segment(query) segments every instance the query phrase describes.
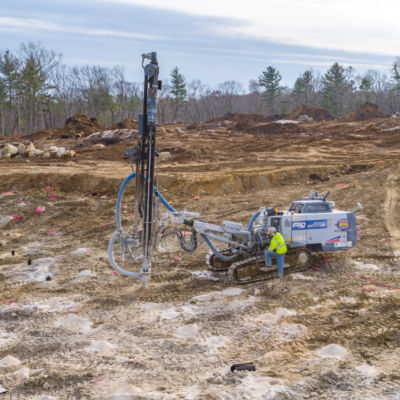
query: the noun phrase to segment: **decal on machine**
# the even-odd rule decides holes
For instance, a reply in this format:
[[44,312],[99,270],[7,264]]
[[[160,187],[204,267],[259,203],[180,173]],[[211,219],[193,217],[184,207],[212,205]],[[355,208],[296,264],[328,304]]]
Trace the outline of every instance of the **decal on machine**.
[[348,229],[349,227],[349,221],[346,219],[342,219],[336,222],[338,223],[334,224],[338,227],[339,230],[343,231]]
[[340,242],[341,236],[336,236],[332,238],[325,242],[326,243],[331,243]]
[[297,221],[292,223],[292,229],[295,230],[302,230],[306,229],[306,221]]
[[326,229],[328,226],[328,221],[325,219],[321,220],[314,220],[300,221],[292,222],[292,230],[319,229]]

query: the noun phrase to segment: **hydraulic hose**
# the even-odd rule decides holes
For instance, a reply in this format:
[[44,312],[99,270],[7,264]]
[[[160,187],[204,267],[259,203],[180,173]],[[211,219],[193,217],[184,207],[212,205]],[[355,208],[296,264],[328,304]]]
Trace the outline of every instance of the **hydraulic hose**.
[[[121,216],[121,207],[123,194],[127,185],[136,175],[136,173],[132,173],[126,178],[120,188],[117,200],[116,209],[116,223],[117,229],[111,236],[108,248],[108,255],[111,265],[120,273],[125,275],[142,279],[145,279],[145,275],[138,273],[125,270],[118,266],[118,265],[115,261],[113,254],[113,250],[114,244],[119,234],[120,240],[120,247],[123,249],[124,245],[121,238],[122,232],[120,214]],[[165,199],[157,190],[156,187],[153,187],[154,194],[156,195],[167,209],[172,212],[177,212]]]
[[247,230],[250,231],[251,231],[253,224],[256,218],[260,215],[260,211],[259,211],[254,214],[253,215],[250,220],[248,226]]
[[[120,212],[121,210],[122,198],[126,185],[136,176],[136,173],[132,173],[126,178],[120,188],[117,200],[116,209],[116,221],[117,231],[122,229],[121,228]],[[177,212],[165,199],[157,190],[156,187],[153,187],[154,194],[156,195],[167,209],[172,212]],[[145,179],[146,181],[146,176]]]
[[210,240],[205,233],[201,233],[201,235],[214,254],[216,255],[216,257],[222,261],[228,262],[231,261],[235,260],[238,256],[238,254],[235,254],[231,256],[225,256],[218,251]]
[[125,270],[118,266],[114,259],[113,254],[113,247],[116,239],[118,235],[121,235],[121,232],[117,230],[112,235],[109,243],[108,250],[108,255],[111,265],[120,273],[124,275],[125,275],[142,279],[145,277],[142,274],[129,271]]

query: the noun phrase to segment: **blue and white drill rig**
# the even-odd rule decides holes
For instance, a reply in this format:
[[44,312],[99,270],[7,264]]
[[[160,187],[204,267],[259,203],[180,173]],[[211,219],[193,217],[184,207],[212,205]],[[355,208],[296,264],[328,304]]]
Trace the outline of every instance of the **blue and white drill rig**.
[[[272,269],[266,272],[259,269],[264,263],[264,253],[270,242],[268,234],[269,228],[274,227],[285,239],[288,249],[288,263],[284,270],[293,270],[307,267],[311,262],[314,253],[353,249],[357,241],[356,213],[361,207],[360,203],[352,212],[335,210],[333,202],[327,200],[329,192],[323,196],[313,193],[291,204],[288,210],[280,211],[274,208],[261,207],[251,218],[246,228],[240,223],[224,220],[221,225],[211,224],[200,220],[200,213],[185,211],[178,211],[167,202],[158,190],[158,155],[156,151],[156,134],[157,94],[162,82],[158,80],[159,70],[156,52],[141,55],[144,71],[144,91],[143,112],[139,117],[139,139],[136,146],[127,149],[126,156],[131,159],[133,173],[124,180],[118,195],[116,209],[116,230],[111,237],[108,250],[111,265],[122,274],[140,279],[146,288],[149,282],[154,253],[160,251],[171,251],[171,241],[187,252],[194,252],[197,248],[199,235],[211,249],[207,257],[207,262],[212,270],[218,272],[228,272],[229,277],[237,283],[247,283],[270,279],[276,274]],[[123,199],[133,202],[133,222],[127,227],[123,227],[121,214]],[[133,197],[128,194],[129,187],[134,187]],[[160,204],[166,208],[166,212],[160,213]]]

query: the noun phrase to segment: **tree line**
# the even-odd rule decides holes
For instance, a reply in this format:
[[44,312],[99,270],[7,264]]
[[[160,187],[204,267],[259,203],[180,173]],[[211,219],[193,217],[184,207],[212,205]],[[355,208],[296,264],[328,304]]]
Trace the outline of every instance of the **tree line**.
[[[223,82],[213,89],[199,80],[187,81],[177,66],[171,72],[168,80],[164,81],[159,97],[158,111],[160,123],[183,121],[199,122],[219,117],[229,112],[258,113],[268,115],[288,113],[299,105],[324,107],[337,117],[341,117],[351,112],[360,104],[366,101],[374,102],[387,114],[400,113],[400,58],[392,64],[390,75],[372,70],[360,75],[351,67],[345,67],[336,62],[322,75],[310,69],[302,73],[291,88],[281,85],[282,76],[277,68],[268,65],[255,80],[250,80],[247,91],[242,83],[234,80]],[[141,83],[127,81],[122,67],[106,68],[99,66],[67,67],[61,63],[62,55],[34,43],[22,43],[18,51],[5,50],[0,52],[0,134],[4,136],[20,135],[44,129],[60,127],[68,117],[79,112],[97,118],[105,127],[127,118],[136,119],[141,108],[143,96]]]

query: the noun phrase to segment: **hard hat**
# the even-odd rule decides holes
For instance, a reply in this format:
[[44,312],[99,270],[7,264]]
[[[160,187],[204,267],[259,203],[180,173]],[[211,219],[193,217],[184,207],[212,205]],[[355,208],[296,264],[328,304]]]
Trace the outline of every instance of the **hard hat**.
[[269,235],[270,234],[272,234],[276,233],[276,228],[272,227],[271,226],[268,230]]

